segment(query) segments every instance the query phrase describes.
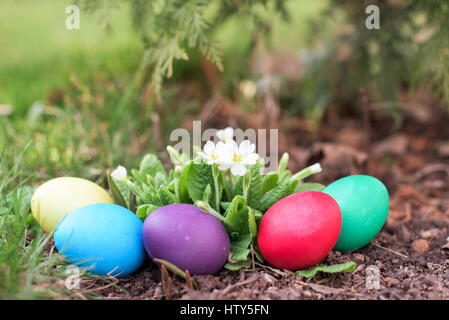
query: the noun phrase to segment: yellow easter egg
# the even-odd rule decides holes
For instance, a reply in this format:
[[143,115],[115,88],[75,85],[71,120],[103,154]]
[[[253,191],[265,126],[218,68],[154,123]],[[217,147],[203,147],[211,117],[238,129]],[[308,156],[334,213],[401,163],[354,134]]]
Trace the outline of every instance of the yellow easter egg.
[[91,204],[102,203],[114,203],[113,200],[105,190],[96,184],[88,180],[74,177],[60,177],[48,181],[39,187],[34,193],[31,200],[31,210],[33,215],[45,232],[49,233],[54,230],[63,217],[74,210]]

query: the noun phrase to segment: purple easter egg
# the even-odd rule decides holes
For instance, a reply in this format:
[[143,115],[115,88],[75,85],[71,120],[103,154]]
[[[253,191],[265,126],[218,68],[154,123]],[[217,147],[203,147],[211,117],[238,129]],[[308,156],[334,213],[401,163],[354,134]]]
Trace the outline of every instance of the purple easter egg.
[[230,241],[227,233],[224,227],[218,219],[211,214],[201,211],[198,207],[188,204],[172,204],[160,208],[151,213],[145,220],[143,226],[143,239],[144,245],[149,255],[153,258],[163,259],[172,263],[184,271],[187,270],[192,274],[202,275],[203,274],[213,274],[219,271],[226,262],[230,251]]

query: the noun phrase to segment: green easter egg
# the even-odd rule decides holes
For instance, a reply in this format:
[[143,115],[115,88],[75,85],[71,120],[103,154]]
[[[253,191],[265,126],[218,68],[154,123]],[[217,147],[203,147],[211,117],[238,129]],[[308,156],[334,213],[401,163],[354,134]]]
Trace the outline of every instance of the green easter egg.
[[376,236],[383,226],[386,220],[389,208],[389,197],[387,189],[383,183],[375,177],[364,175],[352,175],[340,179],[327,186],[323,191],[335,199],[340,207],[342,215],[342,228],[337,242],[333,249],[340,251],[346,251],[360,248],[366,245]]

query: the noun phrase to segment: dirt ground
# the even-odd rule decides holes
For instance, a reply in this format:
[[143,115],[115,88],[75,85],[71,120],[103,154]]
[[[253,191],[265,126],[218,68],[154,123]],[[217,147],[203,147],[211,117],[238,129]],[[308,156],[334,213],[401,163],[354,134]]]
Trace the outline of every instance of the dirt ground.
[[[400,129],[395,130],[392,118],[377,111],[372,111],[364,117],[329,113],[318,132],[306,122],[295,118],[278,120],[270,126],[289,128],[279,137],[280,151],[288,151],[291,156],[291,170],[298,170],[308,164],[320,161],[324,171],[313,179],[327,184],[341,177],[351,174],[369,174],[380,178],[386,185],[390,193],[390,210],[385,226],[375,239],[364,248],[347,253],[331,252],[323,263],[332,264],[354,260],[358,266],[352,273],[318,274],[313,278],[307,279],[285,270],[277,270],[267,266],[257,265],[255,270],[232,272],[225,270],[213,276],[193,276],[200,285],[200,290],[190,290],[183,279],[173,278],[168,299],[428,299],[449,299],[449,151],[449,114],[435,105],[426,95],[410,97],[421,107],[414,109],[406,104],[408,97],[402,102],[407,106]],[[148,261],[137,273],[115,281],[125,292],[98,281],[90,288],[107,299],[164,299],[160,269]],[[222,127],[223,123],[215,123],[216,114],[224,113],[221,118],[228,125],[238,125],[231,110],[225,101],[216,111],[202,119],[211,127]],[[368,289],[366,283],[368,266],[377,266],[380,272],[380,287]],[[246,125],[255,128],[262,127],[262,123],[250,124],[254,117],[248,117]]]

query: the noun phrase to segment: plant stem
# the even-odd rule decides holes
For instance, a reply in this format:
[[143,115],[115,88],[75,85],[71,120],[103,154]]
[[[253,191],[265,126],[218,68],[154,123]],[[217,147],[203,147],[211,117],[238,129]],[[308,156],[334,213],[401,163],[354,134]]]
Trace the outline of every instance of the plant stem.
[[247,199],[247,195],[251,182],[251,171],[248,170],[245,174],[243,178],[243,198],[245,199],[245,203]]
[[207,203],[203,201],[198,201],[194,204],[202,210],[207,212],[215,216],[221,222],[230,230],[233,230],[233,226],[230,223],[224,216],[217,212]]
[[179,180],[181,176],[182,172],[182,167],[178,165],[175,168],[174,176],[175,178],[175,195],[177,198],[179,203],[180,201],[181,203],[179,188]]
[[246,202],[247,198],[247,191],[248,193],[247,189],[244,189],[243,192],[243,197],[245,200]]
[[215,204],[216,210],[219,214],[220,210],[220,197],[219,190],[218,175],[219,177],[218,165],[214,163],[212,169],[214,182],[215,194]]
[[176,178],[175,181],[175,195],[178,200],[178,202],[181,202],[180,198],[179,189],[179,178]]

